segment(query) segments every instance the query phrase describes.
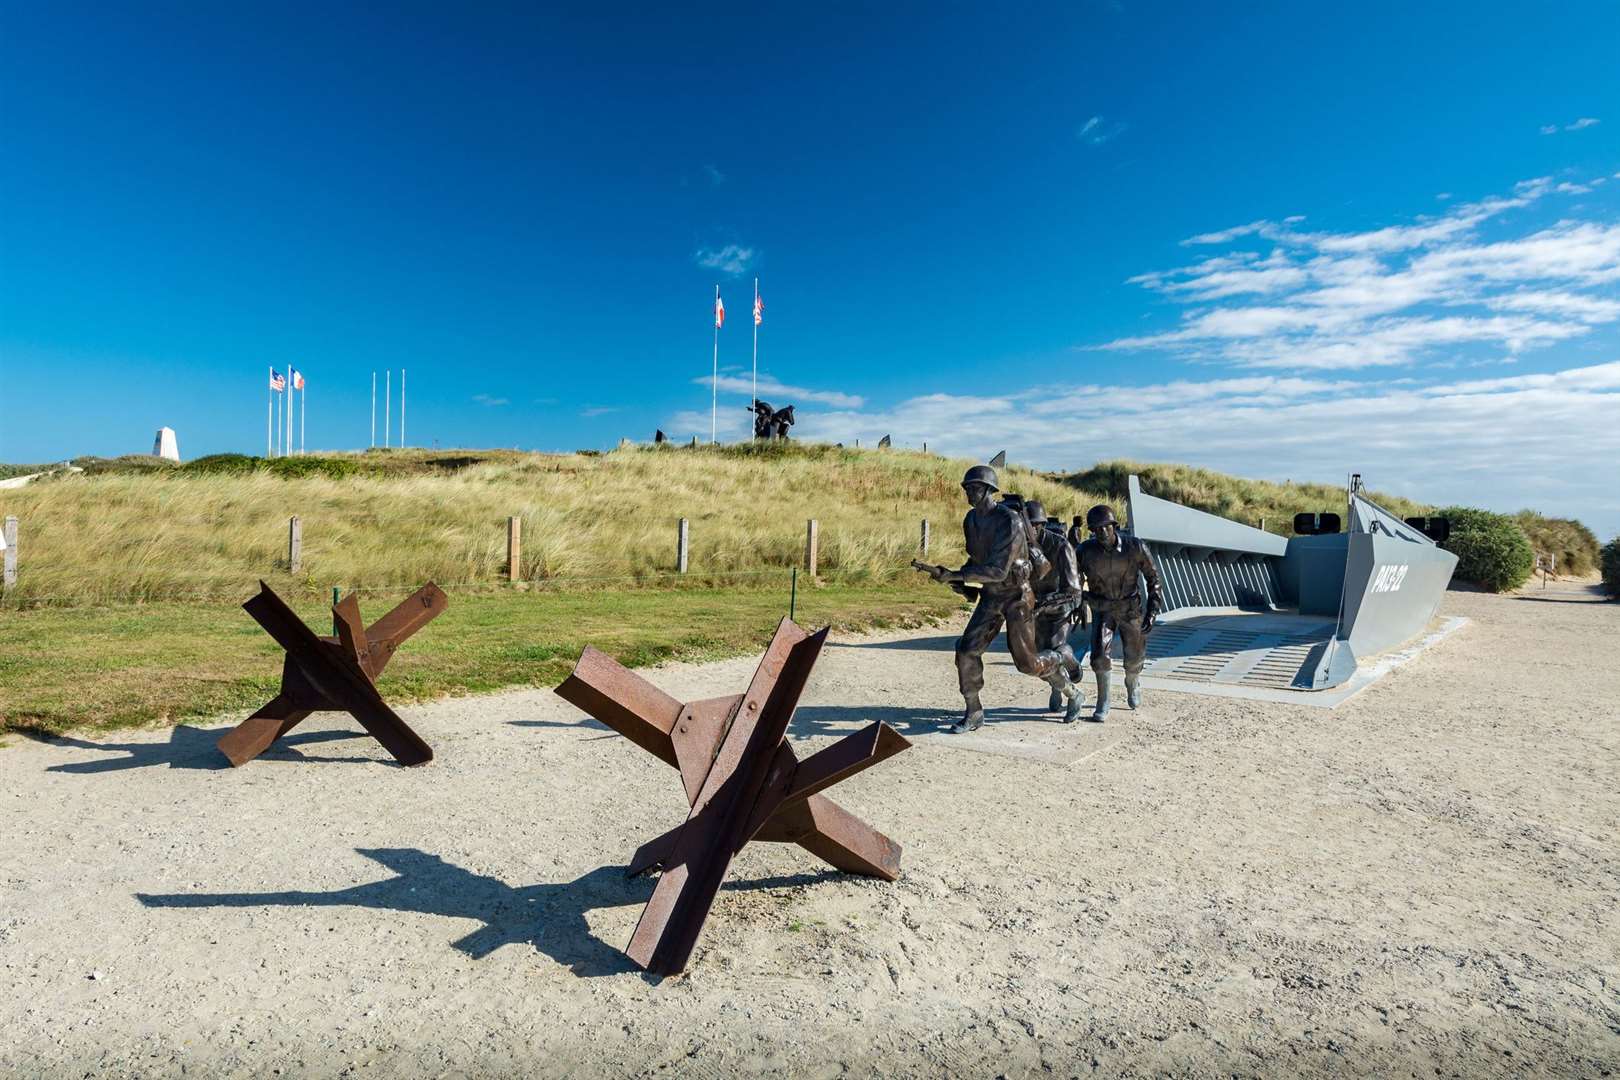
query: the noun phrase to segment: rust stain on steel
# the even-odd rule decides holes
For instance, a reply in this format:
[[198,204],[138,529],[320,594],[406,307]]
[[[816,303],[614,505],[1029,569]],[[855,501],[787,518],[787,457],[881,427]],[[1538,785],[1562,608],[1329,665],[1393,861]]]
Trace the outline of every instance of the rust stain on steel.
[[676,974],[685,968],[732,859],[751,840],[795,843],[840,870],[892,881],[898,876],[901,846],[819,793],[831,786],[906,749],[911,744],[889,726],[877,722],[800,762],[784,736],[828,631],[810,634],[783,618],[745,693],[681,704],[596,650],[587,648],[573,672],[556,693],[679,770],[691,810],[683,823],[638,848],[627,867],[631,876],[658,868],[663,871],[625,952],[642,967],[656,974]]
[[432,749],[383,701],[374,684],[400,644],[444,610],[449,599],[435,584],[428,583],[368,628],[364,625],[353,593],[333,607],[338,634],[331,637],[318,636],[261,580],[261,592],[242,606],[286,652],[280,693],[218,741],[218,747],[234,767],[257,757],[315,711],[347,711],[403,765],[420,765],[432,760]]

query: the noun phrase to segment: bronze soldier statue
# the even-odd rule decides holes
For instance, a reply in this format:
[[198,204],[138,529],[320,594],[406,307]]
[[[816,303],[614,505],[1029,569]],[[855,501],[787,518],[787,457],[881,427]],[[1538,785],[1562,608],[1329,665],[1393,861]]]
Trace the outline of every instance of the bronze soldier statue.
[[971,508],[962,522],[969,560],[958,570],[913,561],[913,565],[978,602],[955,649],[960,689],[965,701],[964,717],[951,730],[957,733],[974,731],[982,726],[983,655],[1005,625],[1009,648],[1018,671],[1046,680],[1068,703],[1064,722],[1077,718],[1081,707],[1079,689],[1072,683],[1060,652],[1041,648],[1036,639],[1035,598],[1029,583],[1032,570],[1028,522],[1022,515],[994,501],[998,480],[992,468],[980,464],[968,470],[961,485]]
[[756,399],[749,408],[754,414],[754,431],[753,438],[758,439],[768,439],[772,437],[772,429],[771,420],[773,412],[769,403]]
[[[1161,585],[1154,564],[1143,543],[1135,537],[1121,533],[1111,508],[1099,504],[1086,513],[1086,525],[1092,536],[1078,547],[1079,569],[1085,581],[1085,599],[1091,608],[1090,662],[1097,679],[1097,701],[1091,721],[1103,722],[1110,709],[1110,650],[1114,632],[1118,633],[1123,645],[1127,702],[1133,710],[1140,706],[1139,677],[1145,662],[1146,638],[1163,606]],[[1138,575],[1146,582],[1148,596],[1145,609],[1139,594]]]
[[770,437],[785,440],[789,438],[788,430],[795,422],[794,412],[795,406],[790,405],[772,413],[770,419]]
[[[1075,550],[1062,530],[1060,523],[1049,520],[1041,502],[1027,499],[1024,504],[1025,515],[1036,532],[1035,542],[1043,553],[1048,566],[1045,574],[1032,582],[1036,598],[1036,636],[1039,649],[1056,651],[1061,655],[1064,667],[1078,691],[1083,672],[1069,644],[1069,636],[1077,617],[1083,617],[1083,595]],[[1055,686],[1049,696],[1048,709],[1055,710],[1064,707],[1063,695]],[[1075,718],[1066,716],[1066,722]]]

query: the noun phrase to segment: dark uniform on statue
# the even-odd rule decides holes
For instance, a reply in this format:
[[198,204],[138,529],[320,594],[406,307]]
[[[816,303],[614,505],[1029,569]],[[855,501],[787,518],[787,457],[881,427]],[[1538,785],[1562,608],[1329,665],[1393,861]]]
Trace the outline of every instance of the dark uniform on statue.
[[1078,690],[1071,681],[1060,652],[1041,648],[1037,641],[1034,594],[1029,584],[1032,570],[1028,524],[1023,515],[993,501],[998,488],[995,470],[981,464],[968,470],[961,485],[972,508],[963,521],[968,560],[960,569],[914,564],[965,595],[973,595],[968,586],[977,586],[977,603],[955,651],[961,693],[965,701],[964,717],[952,730],[959,733],[976,730],[984,723],[980,694],[983,684],[983,655],[1005,625],[1009,648],[1018,671],[1044,679],[1068,702],[1065,722],[1077,718],[1081,705]]
[[[1060,527],[1054,528],[1040,502],[1031,500],[1024,504],[1025,515],[1036,530],[1037,542],[1048,564],[1047,572],[1032,583],[1036,598],[1036,636],[1039,649],[1056,651],[1062,656],[1065,669],[1078,689],[1082,673],[1068,640],[1076,619],[1083,615],[1082,589],[1075,549]],[[1054,710],[1064,707],[1063,694],[1054,686],[1049,697],[1048,708]]]
[[[1160,581],[1150,556],[1140,539],[1120,532],[1111,508],[1099,504],[1087,513],[1087,526],[1092,536],[1078,547],[1078,562],[1085,581],[1085,598],[1092,611],[1090,662],[1098,683],[1096,708],[1090,720],[1101,722],[1110,710],[1110,651],[1114,633],[1118,632],[1123,648],[1127,703],[1134,709],[1140,706],[1139,677],[1145,663],[1146,638],[1164,604]],[[1148,598],[1144,609],[1138,583],[1139,575],[1146,583]]]

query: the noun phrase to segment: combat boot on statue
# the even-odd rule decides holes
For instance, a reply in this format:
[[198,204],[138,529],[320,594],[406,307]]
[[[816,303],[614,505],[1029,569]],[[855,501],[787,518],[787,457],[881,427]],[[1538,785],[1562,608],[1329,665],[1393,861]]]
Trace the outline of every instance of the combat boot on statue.
[[1054,702],[1063,702],[1064,712],[1060,722],[1070,724],[1078,720],[1084,704],[1083,693],[1080,686],[1069,679],[1066,673],[1060,669],[1052,678],[1052,698]]
[[963,718],[951,727],[950,732],[956,734],[969,733],[977,730],[983,725],[984,717],[983,709],[978,697],[974,695],[965,699],[965,709]]
[[1127,696],[1127,703],[1133,711],[1139,709],[1141,704],[1141,690],[1139,684],[1140,675],[1136,673],[1127,673],[1124,680]]
[[1047,711],[1056,711],[1064,706],[1064,696],[1062,690],[1054,685],[1049,694]]
[[1106,672],[1097,672],[1097,698],[1095,707],[1089,721],[1099,723],[1104,722],[1110,708],[1110,674]]

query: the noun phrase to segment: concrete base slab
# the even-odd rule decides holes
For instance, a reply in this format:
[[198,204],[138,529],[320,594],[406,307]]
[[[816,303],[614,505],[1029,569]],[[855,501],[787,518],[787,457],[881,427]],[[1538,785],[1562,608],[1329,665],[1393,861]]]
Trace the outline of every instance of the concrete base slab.
[[984,727],[973,733],[953,734],[944,729],[935,733],[907,735],[917,745],[1039,761],[1064,766],[1072,765],[1098,754],[1123,738],[1123,720],[1116,711],[1114,719],[1102,724],[1079,721],[1073,724],[1063,725],[1048,713],[1048,718],[1037,720],[998,718],[994,710],[988,710]]

